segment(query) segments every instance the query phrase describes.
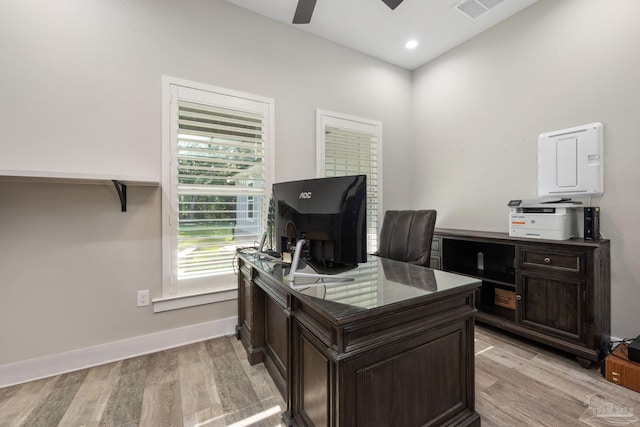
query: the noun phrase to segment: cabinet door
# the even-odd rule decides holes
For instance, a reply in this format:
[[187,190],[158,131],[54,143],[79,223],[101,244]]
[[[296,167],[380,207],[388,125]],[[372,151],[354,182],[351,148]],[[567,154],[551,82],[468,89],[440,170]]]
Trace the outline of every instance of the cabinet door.
[[521,274],[518,295],[518,319],[523,325],[547,333],[582,342],[584,341],[584,294],[585,282],[581,279],[555,278],[526,272]]
[[328,354],[328,348],[307,329],[293,319],[292,346],[292,369],[290,382],[292,389],[291,415],[295,420],[296,425],[323,427],[328,427],[335,424],[333,409],[331,403],[336,398],[332,394],[333,387],[331,374],[336,369]]
[[287,367],[287,361],[288,349],[287,344],[288,338],[289,318],[286,310],[268,296],[265,300],[265,364],[282,395],[286,397]]

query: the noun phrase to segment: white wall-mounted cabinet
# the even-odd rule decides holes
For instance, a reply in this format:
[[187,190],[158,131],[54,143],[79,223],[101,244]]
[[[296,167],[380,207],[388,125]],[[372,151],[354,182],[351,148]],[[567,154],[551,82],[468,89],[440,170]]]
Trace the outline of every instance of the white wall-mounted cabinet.
[[603,164],[603,123],[590,123],[592,124],[540,134],[538,141],[538,193],[539,197],[550,196],[600,196],[604,193]]

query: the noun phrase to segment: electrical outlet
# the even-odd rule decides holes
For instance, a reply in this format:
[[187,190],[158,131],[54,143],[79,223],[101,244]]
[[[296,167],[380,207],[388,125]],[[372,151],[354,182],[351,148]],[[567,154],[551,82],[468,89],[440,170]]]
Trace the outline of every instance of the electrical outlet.
[[137,291],[137,306],[139,307],[146,306],[150,305],[150,301],[149,290],[141,290]]

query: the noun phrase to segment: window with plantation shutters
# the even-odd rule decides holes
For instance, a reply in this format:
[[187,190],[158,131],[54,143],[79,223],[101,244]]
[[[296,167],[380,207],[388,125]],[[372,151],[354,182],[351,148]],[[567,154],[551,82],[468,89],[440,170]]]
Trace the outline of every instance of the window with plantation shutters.
[[376,121],[358,118],[322,110],[317,110],[317,176],[338,176],[362,174],[367,175],[367,251],[371,253],[377,251],[377,240],[382,198],[381,189],[381,123]]
[[163,202],[163,218],[166,222],[163,249],[164,280],[163,297],[235,290],[237,285],[234,270],[236,249],[255,246],[266,227],[266,201],[270,188],[270,145],[272,137],[273,100],[227,90],[167,78],[169,97],[167,146],[163,158],[163,186],[166,198]]

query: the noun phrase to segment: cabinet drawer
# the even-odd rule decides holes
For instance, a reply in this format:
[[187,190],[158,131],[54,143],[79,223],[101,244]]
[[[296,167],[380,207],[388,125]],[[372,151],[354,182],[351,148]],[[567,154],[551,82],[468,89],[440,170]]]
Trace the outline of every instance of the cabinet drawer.
[[585,252],[567,252],[551,251],[543,249],[529,248],[521,248],[520,255],[520,266],[527,268],[532,268],[553,271],[559,271],[584,274],[585,270]]

